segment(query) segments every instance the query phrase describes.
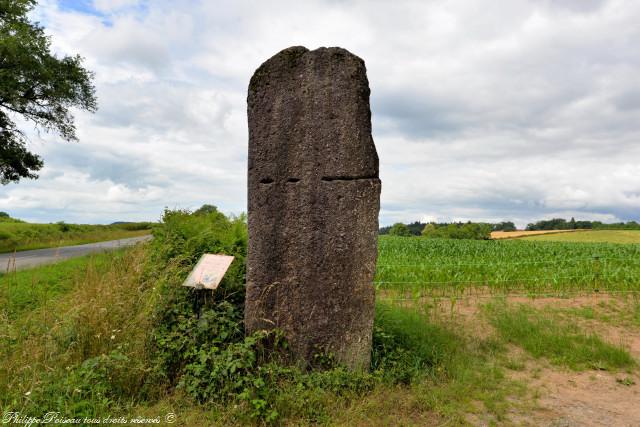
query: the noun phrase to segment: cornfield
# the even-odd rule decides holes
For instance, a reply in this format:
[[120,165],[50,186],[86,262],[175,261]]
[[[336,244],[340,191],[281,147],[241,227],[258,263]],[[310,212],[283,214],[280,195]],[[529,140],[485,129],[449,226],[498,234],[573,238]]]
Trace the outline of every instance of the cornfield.
[[528,294],[561,294],[583,292],[631,292],[640,291],[640,244],[574,243],[513,240],[503,241],[493,241],[434,239],[381,236],[379,240],[379,253],[375,283],[382,295],[402,295],[411,297],[440,295],[446,297],[480,292],[494,294],[520,292]]

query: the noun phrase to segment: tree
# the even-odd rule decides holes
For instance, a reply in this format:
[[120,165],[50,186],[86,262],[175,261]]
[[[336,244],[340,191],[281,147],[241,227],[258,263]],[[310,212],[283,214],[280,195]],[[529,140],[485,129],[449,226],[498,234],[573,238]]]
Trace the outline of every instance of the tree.
[[93,82],[93,73],[82,68],[82,59],[79,55],[59,58],[50,52],[50,41],[39,24],[30,22],[26,15],[36,4],[36,0],[0,0],[0,183],[5,184],[12,182],[17,182],[22,178],[37,178],[36,172],[42,168],[43,162],[39,156],[29,151],[26,145],[28,141],[24,132],[17,128],[12,118],[17,115],[35,124],[37,128],[57,133],[65,140],[70,141],[77,140],[73,116],[68,109],[75,106],[93,113],[97,107]]
[[420,236],[426,224],[422,223],[418,221],[415,221],[415,222],[407,224],[407,226],[413,236]]
[[218,211],[217,207],[213,205],[208,204],[204,204],[193,213],[195,215],[207,215],[211,213],[217,213]]
[[422,232],[422,235],[426,237],[434,238],[441,237],[438,231],[438,228],[435,223],[428,223],[424,228]]
[[397,223],[393,225],[389,231],[388,235],[399,236],[408,237],[413,235],[410,230],[405,224],[401,223]]
[[568,224],[566,220],[561,218],[556,218],[549,220],[542,220],[535,223],[528,224],[526,229],[527,231],[548,230],[563,230],[568,229]]
[[511,221],[502,221],[504,222],[497,223],[492,225],[492,230],[495,231],[516,231],[516,228],[515,224]]

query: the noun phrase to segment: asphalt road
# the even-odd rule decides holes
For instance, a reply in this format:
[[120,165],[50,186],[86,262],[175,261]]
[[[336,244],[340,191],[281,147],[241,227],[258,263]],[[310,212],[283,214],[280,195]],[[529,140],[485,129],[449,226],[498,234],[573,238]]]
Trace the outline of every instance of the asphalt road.
[[0,271],[3,272],[18,270],[56,262],[93,253],[114,250],[119,248],[133,245],[139,242],[146,241],[153,237],[150,235],[136,237],[109,241],[79,245],[24,251],[14,253],[0,254]]

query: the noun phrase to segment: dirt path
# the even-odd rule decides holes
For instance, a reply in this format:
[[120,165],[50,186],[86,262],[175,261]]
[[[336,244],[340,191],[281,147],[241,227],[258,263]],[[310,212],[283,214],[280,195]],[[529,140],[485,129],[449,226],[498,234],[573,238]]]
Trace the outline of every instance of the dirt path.
[[626,426],[640,426],[640,378],[637,374],[619,373],[612,373],[601,371],[572,372],[538,365],[534,363],[529,363],[529,368],[524,372],[511,373],[511,377],[525,382],[536,399],[532,409],[523,414],[513,414],[509,417],[516,425],[569,427],[580,426],[605,426],[609,427]]
[[[508,417],[507,425],[571,427],[585,426],[630,427],[640,427],[640,379],[639,370],[612,372],[593,370],[577,372],[561,367],[551,365],[544,359],[534,359],[518,347],[513,346],[509,351],[509,358],[516,362],[514,366],[525,366],[522,370],[505,370],[509,378],[527,385],[527,398],[515,405]],[[597,334],[609,343],[623,345],[640,363],[640,327],[617,318],[604,322],[596,318],[589,319],[573,314],[573,310],[589,308],[601,316],[613,314],[612,306],[621,312],[630,311],[632,301],[609,295],[593,295],[570,298],[530,298],[518,296],[507,298],[507,303],[524,304],[542,310],[548,309],[563,316],[570,321],[578,323],[583,330]],[[452,306],[445,301],[433,307],[435,316],[458,322],[467,332],[486,339],[496,332],[482,315],[481,308],[489,300],[468,298]],[[473,425],[489,425],[475,417],[468,421]]]

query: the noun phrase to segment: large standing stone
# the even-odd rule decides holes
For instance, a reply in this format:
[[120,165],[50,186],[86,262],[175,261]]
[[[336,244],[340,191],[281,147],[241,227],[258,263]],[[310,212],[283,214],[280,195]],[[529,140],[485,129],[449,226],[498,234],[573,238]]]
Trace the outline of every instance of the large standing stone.
[[322,48],[310,51],[303,47],[290,47],[273,56],[257,69],[250,82],[248,98],[249,144],[248,197],[249,241],[245,321],[247,332],[263,329],[281,328],[285,333],[294,353],[301,360],[311,362],[314,354],[322,352],[333,353],[340,362],[355,368],[369,367],[375,295],[372,283],[376,264],[380,181],[378,177],[378,159],[371,133],[370,94],[364,61],[342,48]]

